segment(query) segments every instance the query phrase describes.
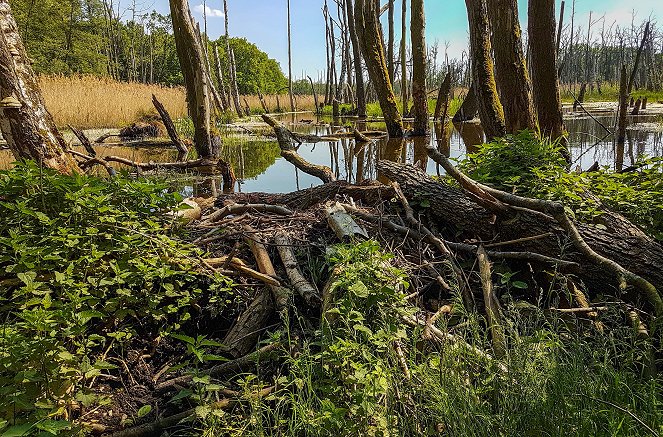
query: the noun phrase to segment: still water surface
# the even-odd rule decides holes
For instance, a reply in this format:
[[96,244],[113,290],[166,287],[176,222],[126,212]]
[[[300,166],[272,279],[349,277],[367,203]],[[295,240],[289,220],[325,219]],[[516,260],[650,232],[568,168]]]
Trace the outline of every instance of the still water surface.
[[[430,142],[451,158],[462,158],[468,153],[474,152],[485,139],[481,126],[477,123],[447,124],[434,123],[431,129],[431,135],[429,139],[379,140],[359,146],[351,139],[332,142],[304,143],[299,148],[299,153],[310,162],[330,166],[338,178],[354,182],[377,178],[375,164],[378,159],[385,159],[416,164],[427,169],[428,173],[435,174],[439,169],[427,156],[425,149],[426,142]],[[586,169],[596,162],[615,168],[621,159],[623,166],[631,165],[640,155],[663,156],[663,118],[659,115],[643,115],[630,118],[624,154],[617,152],[613,143],[614,136],[606,131],[605,126],[611,131],[614,124],[614,114],[602,112],[592,116],[575,116],[565,118],[565,124],[569,134],[570,151],[576,168]],[[244,192],[286,192],[318,185],[320,180],[300,171],[280,157],[278,145],[274,139],[238,133],[237,129],[228,129],[225,135],[233,138],[226,141],[222,151],[223,156],[232,163],[239,181],[236,190]],[[332,120],[326,117],[315,120],[312,114],[292,114],[279,117],[281,121],[297,132],[322,136],[352,129],[357,121],[350,119]],[[155,148],[146,149],[101,146],[97,148],[99,156],[115,155],[141,162],[174,161],[177,155],[174,150]],[[185,194],[202,194],[199,190],[206,191],[210,185],[208,180],[203,185],[186,183]],[[0,152],[0,168],[8,168],[13,160],[10,151],[4,150]],[[385,124],[377,122],[362,123],[358,129],[383,130]]]

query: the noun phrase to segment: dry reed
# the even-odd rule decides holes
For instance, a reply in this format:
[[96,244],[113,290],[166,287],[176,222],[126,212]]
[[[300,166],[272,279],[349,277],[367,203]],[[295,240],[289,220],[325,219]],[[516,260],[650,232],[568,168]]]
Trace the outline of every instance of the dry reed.
[[155,94],[174,118],[185,117],[187,112],[184,88],[178,87],[164,87],[157,85],[118,82],[110,79],[91,76],[40,76],[39,81],[47,106],[53,116],[57,125],[62,127],[68,124],[81,128],[93,128],[120,127],[131,123],[141,114],[152,111],[151,95]]

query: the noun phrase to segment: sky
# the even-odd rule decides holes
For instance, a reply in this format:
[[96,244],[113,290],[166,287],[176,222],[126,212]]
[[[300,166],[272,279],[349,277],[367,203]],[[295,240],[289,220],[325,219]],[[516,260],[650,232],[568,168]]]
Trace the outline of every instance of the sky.
[[[229,28],[231,36],[245,37],[278,61],[287,76],[287,25],[286,0],[228,0]],[[323,0],[291,0],[293,75],[297,79],[310,75],[315,79],[325,69],[325,30],[322,12]],[[446,46],[450,58],[460,57],[467,47],[468,31],[465,2],[461,0],[425,0],[427,44],[438,41],[442,55]],[[605,21],[606,29],[613,23],[630,26],[634,12],[636,25],[651,16],[659,21],[663,20],[663,0],[575,0],[575,22],[586,30],[590,12],[595,29],[599,29]],[[216,38],[224,33],[223,0],[206,0],[208,31],[210,38]],[[137,0],[142,9],[147,11],[155,9],[163,13],[168,13],[168,0]],[[202,22],[203,0],[189,0],[194,18]],[[526,26],[527,0],[518,0],[521,23]],[[401,0],[396,0],[397,38],[400,38],[399,25],[401,11]],[[566,0],[565,23],[569,23],[573,0]],[[556,10],[558,14],[561,0],[556,0]],[[335,2],[328,0],[331,9]],[[121,0],[128,5],[130,0]]]

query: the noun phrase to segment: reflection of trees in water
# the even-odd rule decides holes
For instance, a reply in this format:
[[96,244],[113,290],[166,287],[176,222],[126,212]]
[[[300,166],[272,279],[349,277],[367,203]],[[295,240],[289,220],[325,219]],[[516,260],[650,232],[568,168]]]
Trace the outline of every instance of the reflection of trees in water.
[[473,153],[478,150],[478,146],[484,143],[484,132],[482,126],[478,123],[468,122],[470,123],[454,123],[454,127],[460,136],[465,147],[466,153]]
[[253,179],[264,173],[269,167],[273,165],[280,156],[280,150],[278,144],[272,141],[249,140],[240,144],[222,146],[221,155],[232,165],[237,177],[241,179]]

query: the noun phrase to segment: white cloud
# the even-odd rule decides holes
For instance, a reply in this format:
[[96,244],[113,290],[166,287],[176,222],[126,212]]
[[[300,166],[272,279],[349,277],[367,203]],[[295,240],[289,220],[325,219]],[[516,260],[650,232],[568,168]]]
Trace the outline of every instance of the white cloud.
[[208,6],[204,6],[203,4],[200,4],[194,7],[194,11],[202,15],[205,11],[207,17],[224,17],[224,15],[223,11],[218,9],[214,9]]

